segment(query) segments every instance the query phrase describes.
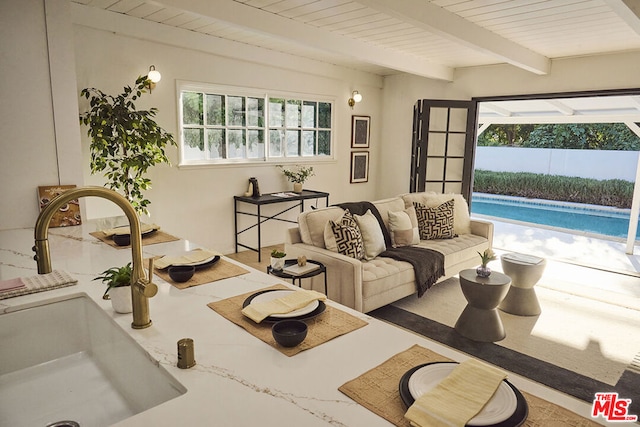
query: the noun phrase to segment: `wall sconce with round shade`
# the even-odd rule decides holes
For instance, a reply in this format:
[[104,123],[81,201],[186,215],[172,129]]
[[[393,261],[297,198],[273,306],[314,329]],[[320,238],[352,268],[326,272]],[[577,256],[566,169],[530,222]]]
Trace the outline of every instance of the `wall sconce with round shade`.
[[147,77],[149,82],[148,83],[149,93],[151,93],[151,90],[155,88],[156,87],[156,83],[160,81],[162,76],[161,76],[160,72],[156,70],[154,65],[149,66],[149,71]]
[[348,105],[353,109],[354,105],[362,101],[362,95],[357,91],[353,91],[351,96],[348,101]]

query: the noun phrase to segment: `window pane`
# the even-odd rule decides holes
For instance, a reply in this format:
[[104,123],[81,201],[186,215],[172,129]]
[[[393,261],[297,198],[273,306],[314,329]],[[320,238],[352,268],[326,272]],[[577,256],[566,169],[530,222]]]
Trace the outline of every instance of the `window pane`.
[[300,131],[296,130],[297,131],[286,131],[286,156],[299,156],[300,152]]
[[212,125],[225,126],[225,95],[220,95],[206,94],[207,114],[207,125]]
[[302,108],[302,128],[316,128],[316,112],[317,104],[316,102],[304,101]]
[[327,156],[331,155],[331,131],[318,131],[318,155],[327,155]]
[[247,126],[264,127],[264,99],[258,98],[247,98]]
[[244,97],[228,96],[228,115],[227,126],[244,126],[245,122],[245,101]]
[[201,160],[205,158],[203,149],[205,144],[200,144],[200,135],[203,129],[185,129],[183,135],[183,140],[186,142],[183,145],[183,160]]
[[315,145],[316,131],[302,131],[302,156],[313,156],[315,153]]
[[260,130],[247,130],[247,146],[248,150],[247,157],[250,158],[265,158],[264,131]]
[[185,128],[184,131],[184,140],[187,146],[201,150],[199,151],[204,151],[204,133],[203,129],[197,129]]
[[318,106],[318,127],[322,128],[331,129],[331,103],[324,103],[320,102]]
[[207,136],[210,154],[210,158],[215,159],[226,159],[225,129],[211,129],[207,131]]
[[269,130],[269,157],[282,157],[283,155],[284,131],[282,130]]
[[203,93],[187,92],[183,92],[182,96],[183,114],[183,124],[190,124],[203,125]]
[[239,158],[245,158],[245,130],[228,130],[228,159]]
[[269,126],[278,127],[284,127],[284,99],[274,98],[270,98],[269,103]]
[[301,102],[298,100],[288,100],[286,106],[286,127],[301,127]]

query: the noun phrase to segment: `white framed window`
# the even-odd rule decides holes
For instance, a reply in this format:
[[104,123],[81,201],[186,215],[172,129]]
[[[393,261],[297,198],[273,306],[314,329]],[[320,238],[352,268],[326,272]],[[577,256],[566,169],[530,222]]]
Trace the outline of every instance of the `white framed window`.
[[308,160],[333,159],[333,110],[334,100],[313,95],[286,93],[266,93],[256,89],[178,82],[177,89],[178,94],[180,165],[225,164],[260,162],[287,163]]

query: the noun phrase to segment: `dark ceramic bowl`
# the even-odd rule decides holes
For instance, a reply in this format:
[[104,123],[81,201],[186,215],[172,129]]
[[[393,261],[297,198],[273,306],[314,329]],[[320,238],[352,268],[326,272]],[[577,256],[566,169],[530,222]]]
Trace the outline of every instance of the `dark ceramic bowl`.
[[195,266],[171,266],[168,270],[171,279],[176,282],[185,282],[189,280],[194,274],[195,270]]
[[272,328],[272,334],[277,343],[284,347],[294,347],[301,343],[306,337],[308,329],[305,322],[298,320],[283,320],[274,324]]
[[112,237],[115,244],[119,246],[126,246],[130,245],[130,234],[114,234]]

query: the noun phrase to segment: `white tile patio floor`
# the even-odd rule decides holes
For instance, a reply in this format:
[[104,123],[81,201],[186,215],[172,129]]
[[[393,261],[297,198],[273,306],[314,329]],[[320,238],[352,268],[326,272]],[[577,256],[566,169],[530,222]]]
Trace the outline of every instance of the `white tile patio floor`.
[[[640,310],[640,247],[636,244],[633,255],[625,254],[626,242],[619,240],[610,240],[584,234],[566,232],[562,230],[514,221],[510,221],[479,215],[471,215],[473,217],[494,222],[494,237],[493,246],[497,253],[516,252],[534,255],[546,258],[548,262],[544,275],[553,277],[554,286],[562,286],[563,291],[577,294]],[[490,266],[501,272],[500,262],[495,260]]]

